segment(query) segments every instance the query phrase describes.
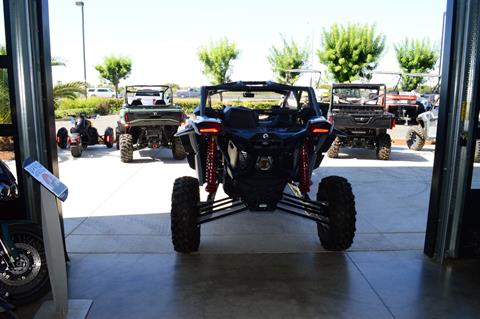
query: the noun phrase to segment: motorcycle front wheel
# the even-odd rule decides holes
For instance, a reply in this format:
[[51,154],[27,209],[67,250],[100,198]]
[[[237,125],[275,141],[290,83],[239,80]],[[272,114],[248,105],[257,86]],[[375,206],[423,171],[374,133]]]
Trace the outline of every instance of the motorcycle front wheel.
[[9,226],[9,231],[11,239],[17,253],[17,257],[13,268],[6,267],[0,270],[0,283],[2,290],[6,291],[8,301],[15,305],[21,305],[30,303],[39,299],[45,295],[50,289],[50,285],[41,228],[34,224],[18,224]]

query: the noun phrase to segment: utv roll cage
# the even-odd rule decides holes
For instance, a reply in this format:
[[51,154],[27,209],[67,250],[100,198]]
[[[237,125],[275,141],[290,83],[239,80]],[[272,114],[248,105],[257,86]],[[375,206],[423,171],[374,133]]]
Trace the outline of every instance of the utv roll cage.
[[128,85],[126,86],[125,87],[125,94],[124,98],[125,100],[125,104],[129,105],[128,104],[129,93],[136,93],[137,91],[146,90],[144,91],[151,90],[156,90],[160,92],[162,96],[162,99],[164,99],[167,92],[168,91],[170,91],[170,95],[169,100],[170,100],[170,104],[173,104],[173,91],[171,87],[167,85]]
[[311,87],[297,86],[292,86],[269,81],[238,81],[217,85],[201,87],[201,98],[199,108],[199,116],[206,116],[206,110],[208,101],[208,97],[217,94],[225,92],[272,92],[285,95],[286,98],[291,92],[295,97],[298,106],[299,104],[300,106],[301,92],[307,92],[310,106],[315,112],[317,116],[321,116],[322,114],[320,107],[315,97],[315,92]]

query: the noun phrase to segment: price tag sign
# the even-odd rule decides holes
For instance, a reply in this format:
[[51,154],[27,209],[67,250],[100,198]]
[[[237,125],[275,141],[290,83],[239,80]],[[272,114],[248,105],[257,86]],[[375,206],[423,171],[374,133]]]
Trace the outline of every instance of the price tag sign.
[[63,184],[60,180],[37,161],[30,158],[25,161],[24,166],[24,170],[54,195],[62,201],[66,200],[68,196],[68,190],[67,186]]

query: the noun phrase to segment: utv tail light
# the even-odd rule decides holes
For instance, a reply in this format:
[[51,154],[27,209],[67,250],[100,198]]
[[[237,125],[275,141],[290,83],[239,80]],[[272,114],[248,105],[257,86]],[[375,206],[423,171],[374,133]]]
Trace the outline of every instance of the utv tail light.
[[396,124],[396,121],[394,117],[392,120],[392,129],[395,128]]
[[128,122],[129,120],[129,113],[125,113],[124,118],[125,118],[125,122]]
[[331,111],[328,111],[327,118],[327,119],[329,123],[333,123],[333,115]]
[[317,122],[319,123],[315,123],[311,124],[309,129],[311,134],[316,135],[323,134],[327,134],[329,133],[331,128],[331,124],[328,122]]
[[201,135],[218,135],[221,131],[221,127],[220,123],[212,122],[205,122],[198,125],[198,129]]

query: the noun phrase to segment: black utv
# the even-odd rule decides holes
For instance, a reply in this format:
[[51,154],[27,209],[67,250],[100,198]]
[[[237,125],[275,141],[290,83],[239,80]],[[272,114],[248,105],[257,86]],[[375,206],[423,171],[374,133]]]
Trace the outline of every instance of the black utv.
[[[178,177],[173,185],[171,216],[172,241],[175,250],[184,253],[197,251],[200,243],[200,229],[202,224],[245,211],[281,211],[316,221],[320,241],[324,248],[330,250],[344,250],[350,247],[354,239],[356,214],[354,196],[349,182],[344,177],[328,176],[319,183],[317,195],[313,199],[309,196],[313,170],[318,168],[326,152],[335,138],[336,132],[333,126],[322,114],[312,88],[279,84],[271,82],[235,82],[214,86],[206,86],[201,89],[201,102],[195,113],[197,118],[188,121],[186,128],[175,135],[181,137],[190,166],[197,171],[197,177]],[[220,199],[215,199],[220,183],[228,197]],[[208,195],[207,201],[200,201],[200,188],[203,184]],[[262,109],[248,108],[256,101],[270,107]],[[287,184],[291,191],[285,192]]]
[[345,134],[337,136],[327,153],[330,158],[337,158],[341,147],[364,148],[368,148],[375,149],[377,158],[381,160],[389,160],[391,151],[391,138],[387,131],[395,126],[395,118],[393,114],[389,113],[385,110],[385,103],[386,99],[385,92],[386,88],[384,84],[332,84],[329,113],[336,127]]

